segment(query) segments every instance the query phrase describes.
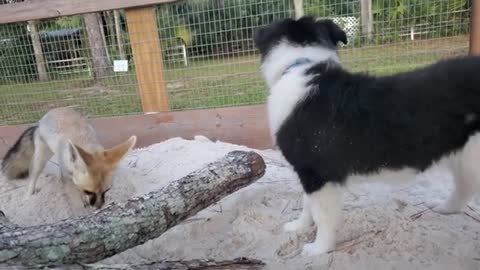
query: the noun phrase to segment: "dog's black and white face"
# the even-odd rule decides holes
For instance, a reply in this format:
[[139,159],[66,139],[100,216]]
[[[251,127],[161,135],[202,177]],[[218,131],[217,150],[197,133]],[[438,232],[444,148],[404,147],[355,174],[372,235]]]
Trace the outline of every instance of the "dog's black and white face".
[[313,17],[303,17],[297,20],[286,19],[275,22],[269,25],[260,27],[255,31],[254,40],[256,46],[261,54],[262,62],[262,72],[269,87],[272,87],[280,78],[282,73],[293,63],[299,59],[307,58],[312,62],[319,62],[329,60],[339,62],[338,56],[336,50],[336,45],[340,42],[347,44],[347,37],[345,32],[331,20],[327,19],[318,20]]
[[297,20],[287,19],[278,21],[266,26],[263,26],[257,29],[254,35],[254,41],[261,54],[263,59],[279,44],[286,42],[293,46],[302,47],[322,47],[335,50],[336,46],[340,41],[345,44],[347,43],[347,37],[345,32],[336,24],[332,20],[328,19],[317,20],[313,17],[303,17]]

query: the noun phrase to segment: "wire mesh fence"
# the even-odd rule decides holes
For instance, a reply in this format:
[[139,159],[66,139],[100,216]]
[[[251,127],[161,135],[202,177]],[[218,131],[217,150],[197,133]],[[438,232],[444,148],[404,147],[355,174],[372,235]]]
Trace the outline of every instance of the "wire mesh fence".
[[[72,16],[49,20],[0,25],[0,125],[5,125],[36,122],[48,109],[69,105],[79,105],[93,117],[138,114],[145,112],[144,103],[154,95],[148,95],[148,91],[166,90],[168,98],[168,109],[173,111],[259,104],[265,103],[267,89],[259,73],[259,58],[254,47],[252,37],[255,28],[281,18],[294,17],[294,0],[190,0],[156,6],[155,13],[161,52],[148,51],[152,44],[134,44],[131,28],[142,29],[143,19],[128,19],[124,10],[104,12],[87,16]],[[373,0],[369,1],[339,0],[304,0],[303,7],[305,14],[331,18],[346,30],[350,43],[340,49],[340,56],[347,69],[354,71],[364,71],[381,75],[408,70],[429,64],[443,58],[467,54],[471,0]],[[163,75],[151,85],[141,87],[145,66],[137,66],[143,56],[143,61],[160,62],[163,67]],[[361,14],[365,10],[365,2],[369,2],[370,20]],[[142,55],[135,55],[135,50],[141,50]]]

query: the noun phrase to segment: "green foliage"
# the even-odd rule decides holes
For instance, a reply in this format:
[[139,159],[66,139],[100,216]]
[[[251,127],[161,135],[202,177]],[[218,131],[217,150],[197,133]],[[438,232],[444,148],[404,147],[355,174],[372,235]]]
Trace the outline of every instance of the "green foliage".
[[293,5],[290,1],[278,0],[267,1],[245,0],[217,0],[211,1],[200,0],[196,1],[186,1],[173,5],[161,7],[158,10],[159,24],[162,29],[160,34],[162,39],[171,40],[182,37],[178,34],[179,29],[189,29],[188,32],[191,33],[191,46],[188,47],[190,55],[201,56],[209,56],[235,54],[253,48],[251,41],[254,28],[260,25],[266,24],[276,19],[289,17],[293,15]]
[[408,30],[410,26],[422,26],[429,31],[429,38],[449,36],[468,33],[469,25],[469,13],[468,11],[471,6],[471,2],[467,0],[372,0],[375,30],[376,33],[383,33],[383,35],[377,35],[376,43],[394,42],[400,39],[400,33]]
[[[275,20],[294,16],[293,0],[186,0],[171,4],[158,6],[157,15],[163,49],[167,50],[181,43],[186,44],[190,59],[214,58],[216,56],[238,55],[255,50],[252,40],[253,32],[256,27],[270,23]],[[375,38],[374,43],[381,44],[395,42],[409,37],[401,36],[408,33],[409,27],[423,25],[428,33],[422,37],[431,38],[467,34],[469,30],[469,9],[472,1],[466,0],[372,0]],[[24,24],[0,25],[0,81],[23,80],[33,80],[36,76],[35,65],[30,38]],[[349,16],[359,17],[360,5],[358,0],[304,0],[305,14],[322,17]],[[47,31],[71,28],[84,28],[83,16],[70,16],[39,23],[39,31]],[[127,55],[131,55],[128,33],[124,37]],[[110,46],[112,55],[117,55],[116,46]],[[164,50],[164,58],[169,55]],[[355,39],[352,44],[358,44]]]
[[[254,28],[271,22],[275,20],[293,16],[293,0],[275,0],[267,1],[245,0],[190,0],[171,5],[166,5],[159,7],[158,14],[161,36],[168,46],[176,43],[180,39],[192,40],[191,45],[187,42],[190,55],[202,57],[202,56],[229,55],[244,51],[253,50],[251,40]],[[376,43],[394,42],[401,39],[401,34],[407,33],[410,25],[423,25],[429,28],[430,37],[437,37],[468,33],[468,26],[470,1],[466,0],[372,0],[372,6],[376,36]],[[360,9],[360,4],[358,0],[304,0],[305,14],[321,17],[350,16],[359,17]]]
[[84,27],[84,23],[83,16],[79,15],[74,16],[62,17],[55,19],[42,22],[44,23],[39,24],[39,31],[53,31],[63,29],[81,28]]

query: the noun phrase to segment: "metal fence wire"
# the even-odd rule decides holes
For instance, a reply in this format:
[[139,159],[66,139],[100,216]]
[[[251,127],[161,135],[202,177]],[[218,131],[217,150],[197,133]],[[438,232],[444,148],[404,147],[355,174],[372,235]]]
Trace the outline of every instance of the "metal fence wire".
[[[64,17],[53,19],[0,25],[0,125],[7,125],[36,122],[48,109],[68,105],[79,105],[92,117],[129,115],[144,113],[139,86],[138,69],[133,58],[130,28],[134,23],[142,24],[141,20],[127,23],[124,10],[117,10],[94,14]],[[265,102],[267,91],[259,72],[259,58],[252,40],[253,31],[256,27],[270,23],[275,20],[295,16],[294,0],[187,0],[156,7],[156,16],[162,54],[153,54],[144,56],[163,63],[163,80],[157,83],[166,85],[169,109],[173,111],[260,104]],[[349,44],[340,48],[340,57],[347,69],[354,71],[364,71],[381,75],[408,70],[429,64],[443,58],[467,54],[471,1],[465,0],[360,0],[305,0],[303,6],[304,14],[331,18],[345,29],[349,38]],[[91,34],[91,27],[98,29],[95,33]]]

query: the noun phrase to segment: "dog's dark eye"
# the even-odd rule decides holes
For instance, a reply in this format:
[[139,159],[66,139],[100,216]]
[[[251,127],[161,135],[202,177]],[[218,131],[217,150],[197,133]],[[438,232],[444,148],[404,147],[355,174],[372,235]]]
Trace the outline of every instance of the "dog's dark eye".
[[91,196],[91,195],[95,195],[95,193],[88,191],[83,191],[86,195]]

